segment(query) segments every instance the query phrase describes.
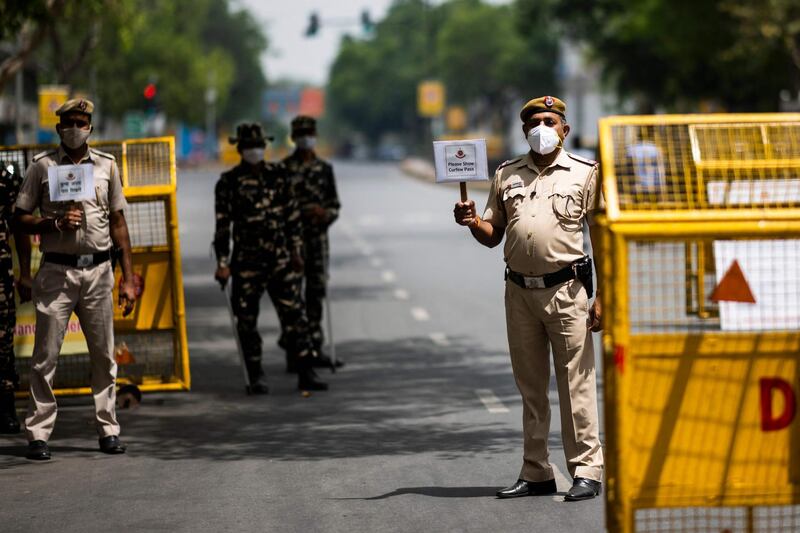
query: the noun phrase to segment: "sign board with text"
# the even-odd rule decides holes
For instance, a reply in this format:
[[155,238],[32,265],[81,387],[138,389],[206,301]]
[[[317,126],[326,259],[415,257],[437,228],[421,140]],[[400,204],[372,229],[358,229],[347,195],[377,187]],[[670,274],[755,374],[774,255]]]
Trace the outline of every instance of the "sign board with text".
[[473,139],[469,140],[437,141],[433,142],[436,174],[436,183],[442,183],[477,181],[485,181],[489,179],[485,139]]

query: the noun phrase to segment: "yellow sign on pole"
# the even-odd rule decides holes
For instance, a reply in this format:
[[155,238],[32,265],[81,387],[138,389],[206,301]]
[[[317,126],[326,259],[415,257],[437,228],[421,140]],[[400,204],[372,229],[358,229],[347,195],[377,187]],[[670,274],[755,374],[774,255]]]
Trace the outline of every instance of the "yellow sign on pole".
[[48,86],[41,86],[39,89],[39,126],[42,128],[50,128],[55,126],[58,122],[58,118],[54,112],[68,99],[69,91],[69,86],[53,85]]
[[431,80],[419,82],[418,89],[418,114],[423,117],[438,117],[443,113],[445,105],[445,88],[442,82]]
[[447,129],[454,132],[459,132],[465,130],[467,125],[467,115],[465,109],[459,106],[452,106],[447,109],[446,118]]

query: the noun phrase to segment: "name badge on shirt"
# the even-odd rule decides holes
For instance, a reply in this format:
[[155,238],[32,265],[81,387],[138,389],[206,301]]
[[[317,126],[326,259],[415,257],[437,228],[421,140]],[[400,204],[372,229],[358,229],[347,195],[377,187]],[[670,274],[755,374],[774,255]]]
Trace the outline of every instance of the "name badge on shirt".
[[61,165],[48,167],[48,174],[50,201],[75,201],[92,200],[95,196],[95,191],[93,175],[94,165],[86,163],[78,165]]

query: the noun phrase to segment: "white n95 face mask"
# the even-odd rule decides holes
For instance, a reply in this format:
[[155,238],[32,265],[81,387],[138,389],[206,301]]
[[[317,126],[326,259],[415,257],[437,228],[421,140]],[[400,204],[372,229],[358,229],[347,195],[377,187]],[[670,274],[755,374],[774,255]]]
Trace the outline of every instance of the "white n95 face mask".
[[308,135],[309,136],[303,136],[296,138],[294,142],[298,148],[306,150],[312,150],[316,145],[316,137]]
[[557,149],[561,143],[561,139],[558,134],[553,128],[541,124],[530,130],[527,140],[532,150],[541,155],[548,155]]
[[74,150],[79,148],[85,144],[91,132],[91,128],[85,129],[75,127],[61,129],[60,134],[63,144],[69,148]]
[[265,148],[259,147],[253,148],[242,149],[242,159],[246,162],[252,165],[255,165],[262,161],[263,161]]

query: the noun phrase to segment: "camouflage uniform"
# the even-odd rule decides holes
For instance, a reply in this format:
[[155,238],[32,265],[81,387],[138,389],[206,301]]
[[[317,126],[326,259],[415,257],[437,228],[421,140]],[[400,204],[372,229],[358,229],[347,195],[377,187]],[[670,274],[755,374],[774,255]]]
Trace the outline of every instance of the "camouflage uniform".
[[340,204],[335,183],[332,166],[328,163],[316,157],[306,162],[297,152],[283,159],[292,178],[295,194],[302,214],[311,206],[319,205],[325,210],[326,214],[322,224],[314,224],[304,216],[303,233],[305,272],[305,297],[307,314],[312,341],[316,349],[320,350],[323,343],[323,335],[321,324],[323,309],[322,303],[326,294],[329,241],[327,233],[328,227],[339,217]]
[[0,392],[16,390],[20,381],[15,369],[14,332],[16,322],[14,288],[14,279],[11,248],[9,243],[10,233],[9,227],[13,212],[13,208],[23,180],[19,172],[9,173],[4,167],[0,172],[0,344]]
[[251,380],[256,379],[261,375],[262,338],[256,330],[260,299],[266,289],[286,330],[287,351],[297,357],[313,356],[301,294],[302,275],[290,268],[292,250],[299,250],[302,244],[300,213],[292,194],[285,166],[281,163],[265,163],[255,175],[248,164],[242,163],[222,175],[215,188],[216,224],[214,247],[218,260],[228,260],[232,224],[233,252],[230,264],[232,279],[232,306],[237,319],[237,328]]

